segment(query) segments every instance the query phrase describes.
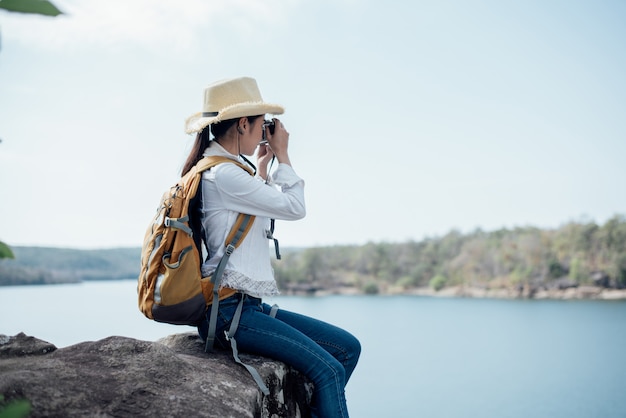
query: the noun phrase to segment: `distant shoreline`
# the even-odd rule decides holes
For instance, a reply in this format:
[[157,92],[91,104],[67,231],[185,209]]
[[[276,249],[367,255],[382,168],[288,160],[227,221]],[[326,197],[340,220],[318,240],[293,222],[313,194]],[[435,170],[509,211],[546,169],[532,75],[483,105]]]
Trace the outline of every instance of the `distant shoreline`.
[[[541,289],[535,290],[527,289],[499,288],[495,289],[461,286],[446,287],[438,291],[428,287],[423,287],[407,289],[392,289],[374,294],[382,296],[389,295],[408,295],[434,297],[455,298],[513,299],[548,300],[626,300],[626,289],[611,289],[595,286],[586,285],[564,289]],[[340,287],[332,289],[299,290],[287,289],[280,292],[284,295],[301,295],[316,296],[339,295],[362,295],[366,293],[352,287]]]
[[456,297],[479,298],[506,299],[532,299],[541,300],[545,299],[556,300],[626,300],[626,289],[610,289],[594,286],[581,286],[564,289],[550,289],[546,290],[542,289],[534,291],[523,290],[521,291],[510,289],[488,289],[464,287],[459,286],[455,287],[445,288],[438,291],[428,288],[424,288],[416,289],[412,294],[437,297]]
[[[596,300],[619,301],[626,300],[626,289],[613,289],[589,285],[585,285],[560,289],[498,288],[474,287],[460,285],[456,286],[445,287],[437,291],[429,287],[421,287],[405,289],[399,288],[389,288],[369,295],[376,296],[417,296],[447,298],[504,299],[517,300]],[[281,296],[309,296],[313,297],[337,295],[352,296],[369,294],[356,287],[352,286],[341,286],[330,288],[302,285],[297,286],[283,286],[280,290]],[[121,279],[68,281],[62,281],[51,283],[29,283],[0,285],[0,288],[12,286],[41,286],[65,284],[76,284],[98,282],[137,281],[133,278],[125,278]]]

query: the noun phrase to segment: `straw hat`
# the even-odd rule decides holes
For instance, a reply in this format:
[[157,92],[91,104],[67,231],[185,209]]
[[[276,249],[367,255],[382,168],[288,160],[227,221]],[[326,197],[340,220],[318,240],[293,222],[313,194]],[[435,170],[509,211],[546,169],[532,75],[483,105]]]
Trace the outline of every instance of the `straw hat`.
[[185,132],[189,134],[202,131],[207,126],[225,120],[247,116],[254,116],[268,113],[276,115],[284,113],[284,108],[276,104],[264,103],[255,79],[248,77],[241,77],[218,81],[208,86],[204,92],[204,102],[202,111],[194,114],[185,120]]

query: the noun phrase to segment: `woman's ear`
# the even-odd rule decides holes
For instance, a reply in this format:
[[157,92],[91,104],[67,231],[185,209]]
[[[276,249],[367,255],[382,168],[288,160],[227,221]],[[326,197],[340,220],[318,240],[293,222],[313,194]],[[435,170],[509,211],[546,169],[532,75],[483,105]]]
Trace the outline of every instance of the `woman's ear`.
[[245,129],[246,129],[247,118],[243,117],[239,119],[238,123],[237,130],[239,133],[239,134],[243,134]]

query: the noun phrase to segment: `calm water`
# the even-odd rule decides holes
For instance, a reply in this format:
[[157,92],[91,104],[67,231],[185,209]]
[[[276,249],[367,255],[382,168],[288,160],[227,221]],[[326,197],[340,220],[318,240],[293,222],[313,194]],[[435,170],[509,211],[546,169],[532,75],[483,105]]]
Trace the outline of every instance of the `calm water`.
[[[335,296],[322,298],[280,297],[267,300],[284,308],[315,316],[349,329],[361,340],[363,347],[362,359],[347,389],[348,402],[352,417],[498,417],[566,417],[571,418],[606,417],[626,417],[626,302],[592,301],[515,301],[425,298],[421,297],[357,297]],[[175,332],[187,332],[193,328],[159,324],[145,319],[136,307],[135,281],[49,286],[21,287],[0,287],[0,333],[10,335],[24,332],[62,347],[117,334],[151,341]]]

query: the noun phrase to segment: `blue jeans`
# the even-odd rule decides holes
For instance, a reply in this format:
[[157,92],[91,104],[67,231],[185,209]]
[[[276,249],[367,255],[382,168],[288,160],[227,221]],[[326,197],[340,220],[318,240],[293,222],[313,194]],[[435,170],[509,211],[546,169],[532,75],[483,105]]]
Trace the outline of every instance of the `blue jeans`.
[[[358,361],[361,349],[359,341],[348,332],[327,323],[306,316],[279,309],[275,318],[269,316],[271,307],[260,299],[241,294],[237,294],[220,302],[217,321],[216,344],[228,349],[231,345],[225,340],[224,331],[228,329],[238,303],[241,297],[245,298],[239,325],[235,335],[237,346],[240,351],[263,356],[284,362],[307,376],[315,384],[312,405],[313,416],[326,418],[341,417],[348,417],[345,395],[345,387]],[[205,320],[197,327],[200,335],[205,341],[208,331],[208,321],[211,313],[208,308]]]

